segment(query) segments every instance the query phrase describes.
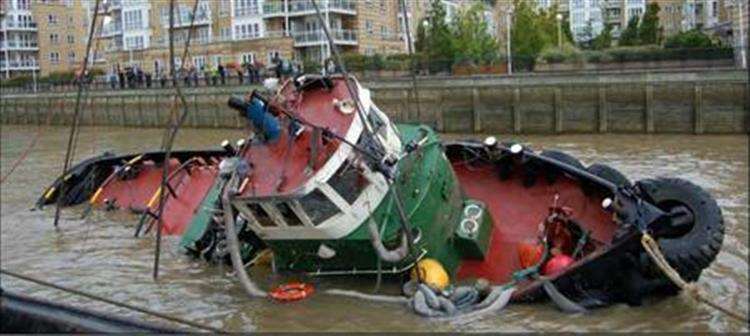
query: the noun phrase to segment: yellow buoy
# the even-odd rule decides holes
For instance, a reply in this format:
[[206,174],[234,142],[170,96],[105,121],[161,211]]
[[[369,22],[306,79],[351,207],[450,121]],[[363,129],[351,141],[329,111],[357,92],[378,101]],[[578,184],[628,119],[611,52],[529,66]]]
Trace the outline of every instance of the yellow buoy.
[[450,282],[449,276],[441,264],[436,259],[426,258],[419,261],[416,266],[412,269],[411,276],[413,280],[417,280],[417,272],[419,272],[419,280],[434,289],[441,290],[445,288]]

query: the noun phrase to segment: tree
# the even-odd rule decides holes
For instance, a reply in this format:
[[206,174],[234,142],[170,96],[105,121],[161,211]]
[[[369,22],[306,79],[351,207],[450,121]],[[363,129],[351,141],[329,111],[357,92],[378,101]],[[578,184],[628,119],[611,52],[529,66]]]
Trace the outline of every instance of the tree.
[[641,44],[659,44],[659,19],[658,14],[660,10],[659,4],[657,2],[653,2],[648,5],[642,21],[639,27],[638,32],[638,37]]
[[634,46],[639,44],[639,35],[638,29],[639,23],[639,16],[633,16],[629,21],[625,30],[622,31],[619,44],[622,46]]
[[665,48],[699,49],[704,49],[711,48],[716,46],[709,36],[697,29],[679,33],[669,38],[665,43]]
[[546,22],[546,20],[542,20],[532,7],[530,2],[525,0],[514,0],[514,20],[511,32],[511,40],[513,56],[517,67],[520,68],[532,69],[537,56],[545,46],[550,45],[550,35],[546,32],[549,29],[544,25],[540,26],[539,22]]
[[454,58],[454,52],[453,39],[451,35],[451,31],[446,21],[446,11],[440,0],[432,0],[425,19],[417,30],[417,40],[415,43],[416,49],[425,57],[430,60],[430,70],[435,71],[444,70]]
[[591,48],[595,50],[602,50],[610,47],[612,43],[612,26],[609,24],[607,24],[599,35],[591,41]]
[[453,38],[454,55],[457,60],[470,60],[479,63],[486,61],[492,60],[498,57],[499,46],[497,41],[488,31],[488,25],[483,17],[484,7],[483,3],[477,2],[466,10],[459,13],[454,23]]

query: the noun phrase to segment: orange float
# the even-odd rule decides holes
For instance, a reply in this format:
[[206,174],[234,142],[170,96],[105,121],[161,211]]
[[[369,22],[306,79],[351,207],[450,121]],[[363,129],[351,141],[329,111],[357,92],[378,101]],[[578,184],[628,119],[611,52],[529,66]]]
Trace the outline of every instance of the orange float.
[[306,298],[310,296],[314,293],[314,288],[311,284],[296,282],[292,282],[285,284],[281,285],[269,292],[269,296],[275,300],[284,302],[288,302],[301,300]]

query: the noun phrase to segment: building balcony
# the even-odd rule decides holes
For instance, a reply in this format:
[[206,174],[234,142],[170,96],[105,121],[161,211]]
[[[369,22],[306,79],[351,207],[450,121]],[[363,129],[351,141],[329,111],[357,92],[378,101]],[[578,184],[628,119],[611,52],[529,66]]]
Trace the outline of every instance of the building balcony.
[[0,60],[0,70],[12,70],[10,71],[17,70],[39,70],[39,66],[36,60],[12,60],[8,61],[4,60]]
[[[263,9],[263,13],[264,17],[274,17],[287,15],[292,16],[297,16],[312,15],[316,13],[313,5],[310,1],[300,0],[288,2],[287,10],[285,13],[284,9],[283,2],[276,2],[264,4]],[[356,15],[356,5],[355,1],[347,0],[330,0],[326,2],[324,1],[318,2],[321,11],[327,11],[342,14]]]
[[27,31],[36,31],[37,29],[37,24],[34,22],[25,23],[6,21],[6,23],[5,21],[1,27],[0,25],[0,29],[8,31],[12,30]]
[[122,8],[122,0],[109,0],[109,4],[108,8],[111,10],[120,9]]
[[[181,15],[176,15],[174,19],[174,28],[186,28],[190,27],[192,19],[190,13],[181,13]],[[196,17],[194,21],[192,22],[193,26],[211,25],[212,23],[210,12],[208,13],[199,13]],[[161,20],[164,28],[169,28],[169,16],[162,16]]]
[[113,36],[118,35],[123,33],[122,26],[121,22],[117,22],[113,24],[103,25],[102,30],[99,35],[99,36],[104,38]]
[[[317,45],[327,43],[327,38],[323,30],[300,31],[294,32],[291,33],[294,40],[294,47],[301,47]],[[335,44],[346,45],[357,45],[357,40],[356,31],[352,30],[335,29],[330,31]]]
[[38,44],[35,42],[20,41],[12,40],[9,40],[0,42],[0,49],[7,50],[27,50],[31,51],[38,50]]
[[247,7],[235,7],[234,16],[239,18],[246,17],[252,17],[257,16],[261,14],[261,7],[259,6],[251,6]]

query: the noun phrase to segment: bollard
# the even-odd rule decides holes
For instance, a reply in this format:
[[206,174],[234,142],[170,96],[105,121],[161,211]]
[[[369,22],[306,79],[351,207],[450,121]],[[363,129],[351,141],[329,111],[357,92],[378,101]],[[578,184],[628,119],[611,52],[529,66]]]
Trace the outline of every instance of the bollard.
[[694,128],[695,134],[704,134],[703,115],[702,86],[696,84],[694,85],[693,96]]
[[646,133],[654,133],[654,122],[653,99],[653,85],[647,83],[645,90],[645,113]]
[[514,124],[513,129],[514,133],[518,134],[522,132],[521,114],[520,97],[520,88],[514,88],[513,91],[513,103],[512,107],[513,115],[513,122]]
[[556,87],[553,91],[553,103],[554,115],[555,129],[555,133],[563,133],[563,121],[564,115],[563,117],[562,100],[562,90]]
[[598,103],[597,107],[598,115],[597,117],[598,121],[598,131],[601,133],[606,133],[608,129],[608,107],[606,97],[606,87],[599,87],[598,92]]
[[473,117],[473,131],[476,133],[481,133],[482,131],[481,115],[480,108],[480,99],[479,92],[477,88],[472,88],[472,95]]

